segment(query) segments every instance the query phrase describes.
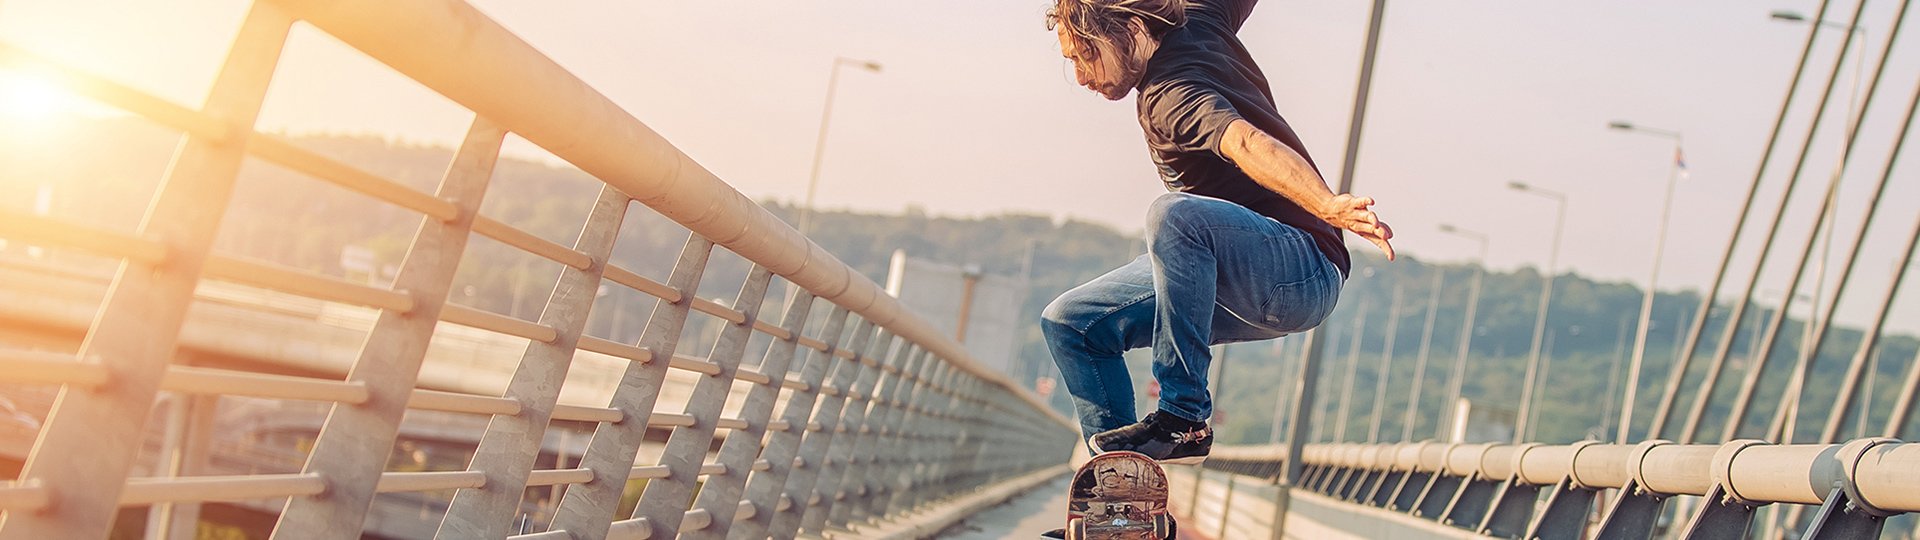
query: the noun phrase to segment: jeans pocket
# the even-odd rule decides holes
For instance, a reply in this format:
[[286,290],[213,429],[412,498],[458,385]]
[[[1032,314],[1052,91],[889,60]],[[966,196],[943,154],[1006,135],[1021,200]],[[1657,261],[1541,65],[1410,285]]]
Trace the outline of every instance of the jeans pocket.
[[1287,260],[1280,271],[1282,280],[1269,291],[1259,311],[1264,319],[1263,326],[1286,333],[1296,333],[1316,327],[1331,313],[1336,302],[1339,290],[1338,272],[1309,242],[1306,248]]

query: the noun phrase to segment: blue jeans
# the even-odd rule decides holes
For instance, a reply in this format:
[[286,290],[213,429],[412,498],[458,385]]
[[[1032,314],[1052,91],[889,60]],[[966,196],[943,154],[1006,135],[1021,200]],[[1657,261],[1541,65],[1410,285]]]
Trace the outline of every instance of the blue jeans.
[[1121,353],[1134,348],[1152,347],[1152,374],[1160,384],[1159,410],[1195,422],[1210,418],[1212,405],[1206,382],[1211,353],[1208,345],[1270,339],[1311,329],[1332,312],[1345,277],[1324,257],[1308,234],[1229,201],[1182,193],[1159,196],[1150,207],[1146,230],[1148,253],[1123,266],[1061,295],[1043,310],[1041,325],[1052,354],[1075,404],[1084,437],[1132,424],[1137,420],[1132,383]]

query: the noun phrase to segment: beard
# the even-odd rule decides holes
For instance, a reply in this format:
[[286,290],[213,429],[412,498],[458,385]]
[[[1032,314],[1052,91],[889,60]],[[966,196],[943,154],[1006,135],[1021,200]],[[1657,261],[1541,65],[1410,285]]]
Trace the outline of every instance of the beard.
[[1111,101],[1117,101],[1126,97],[1140,82],[1144,75],[1148,57],[1134,50],[1134,54],[1123,56],[1120,62],[1107,66],[1114,75],[1112,79],[1101,83],[1094,90],[1105,98]]

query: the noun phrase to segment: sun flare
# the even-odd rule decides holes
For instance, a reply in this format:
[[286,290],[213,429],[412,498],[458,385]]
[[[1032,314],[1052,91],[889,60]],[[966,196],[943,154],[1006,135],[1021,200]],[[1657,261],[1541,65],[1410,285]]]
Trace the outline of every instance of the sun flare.
[[69,99],[66,91],[52,82],[39,77],[14,71],[0,70],[0,115],[8,118],[24,120],[41,120],[58,114],[66,110]]

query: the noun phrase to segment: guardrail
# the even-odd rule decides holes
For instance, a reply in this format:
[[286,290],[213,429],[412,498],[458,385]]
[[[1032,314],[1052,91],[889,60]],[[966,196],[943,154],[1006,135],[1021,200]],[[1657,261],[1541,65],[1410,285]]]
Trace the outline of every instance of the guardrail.
[[[1774,445],[1752,439],[1718,445],[1680,444],[1657,440],[1628,445],[1583,442],[1566,445],[1437,443],[1363,444],[1320,444],[1307,446],[1302,461],[1307,471],[1299,488],[1353,503],[1409,514],[1487,536],[1502,538],[1573,539],[1577,538],[1644,539],[1653,537],[1667,501],[1677,496],[1703,496],[1699,509],[1679,532],[1681,538],[1746,538],[1758,508],[1770,504],[1807,505],[1819,507],[1803,537],[1845,539],[1878,538],[1887,518],[1920,509],[1920,445],[1872,437],[1839,444]],[[1284,472],[1285,447],[1227,447],[1206,468],[1273,480]],[[1597,529],[1590,530],[1589,516],[1598,510],[1605,513]]]
[[[118,258],[122,265],[76,353],[0,350],[0,382],[57,385],[63,388],[18,481],[0,487],[0,539],[105,538],[120,506],[288,498],[274,537],[358,538],[375,493],[458,490],[440,525],[442,538],[506,538],[526,487],[566,486],[550,528],[524,538],[783,537],[886,520],[1011,479],[1025,479],[1065,463],[1075,428],[1032,396],[970,358],[964,349],[841,262],[707,171],[592,88],[470,6],[454,0],[408,2],[275,0],[253,4],[205,105],[196,110],[40,58],[0,42],[0,62],[48,74],[76,92],[181,131],[186,135],[138,232],[128,233],[36,215],[0,211],[0,238]],[[290,26],[306,21],[477,114],[437,192],[429,195],[252,130]],[[213,239],[244,158],[264,160],[423,215],[403,263],[390,289],[212,252]],[[205,278],[381,310],[357,359],[342,380],[171,365],[194,289]],[[333,403],[301,473],[129,478],[159,391],[183,394],[236,395]],[[559,245],[477,213],[506,134],[515,133],[606,183],[573,246]],[[476,233],[561,265],[544,313],[535,322],[446,302],[466,242]],[[416,380],[435,326],[443,321],[527,339],[530,343],[504,395],[474,395],[417,389]],[[491,415],[467,471],[386,472],[401,416],[409,409]],[[621,224],[636,200],[691,231],[666,282],[655,281],[608,261]],[[601,285],[628,287],[661,300],[636,344],[585,335],[583,328]],[[570,362],[579,349],[630,360],[611,402],[603,408],[557,404]],[[553,420],[592,422],[598,427],[576,467],[536,469],[542,437]],[[731,306],[694,296],[716,247],[754,263]],[[697,357],[676,350],[682,330],[696,314],[726,322],[710,355]],[[685,403],[658,403],[668,369],[703,374]],[[659,464],[634,463],[649,427],[672,430]],[[758,313],[775,278],[800,288],[777,318]],[[775,341],[757,370],[740,367],[748,342],[757,332]],[[649,479],[633,516],[615,515],[625,485],[631,479]],[[736,416],[721,416],[728,394],[739,381],[750,385]],[[190,510],[175,515],[174,534],[191,534],[196,519]],[[711,463],[708,450],[723,429],[724,441]]]

